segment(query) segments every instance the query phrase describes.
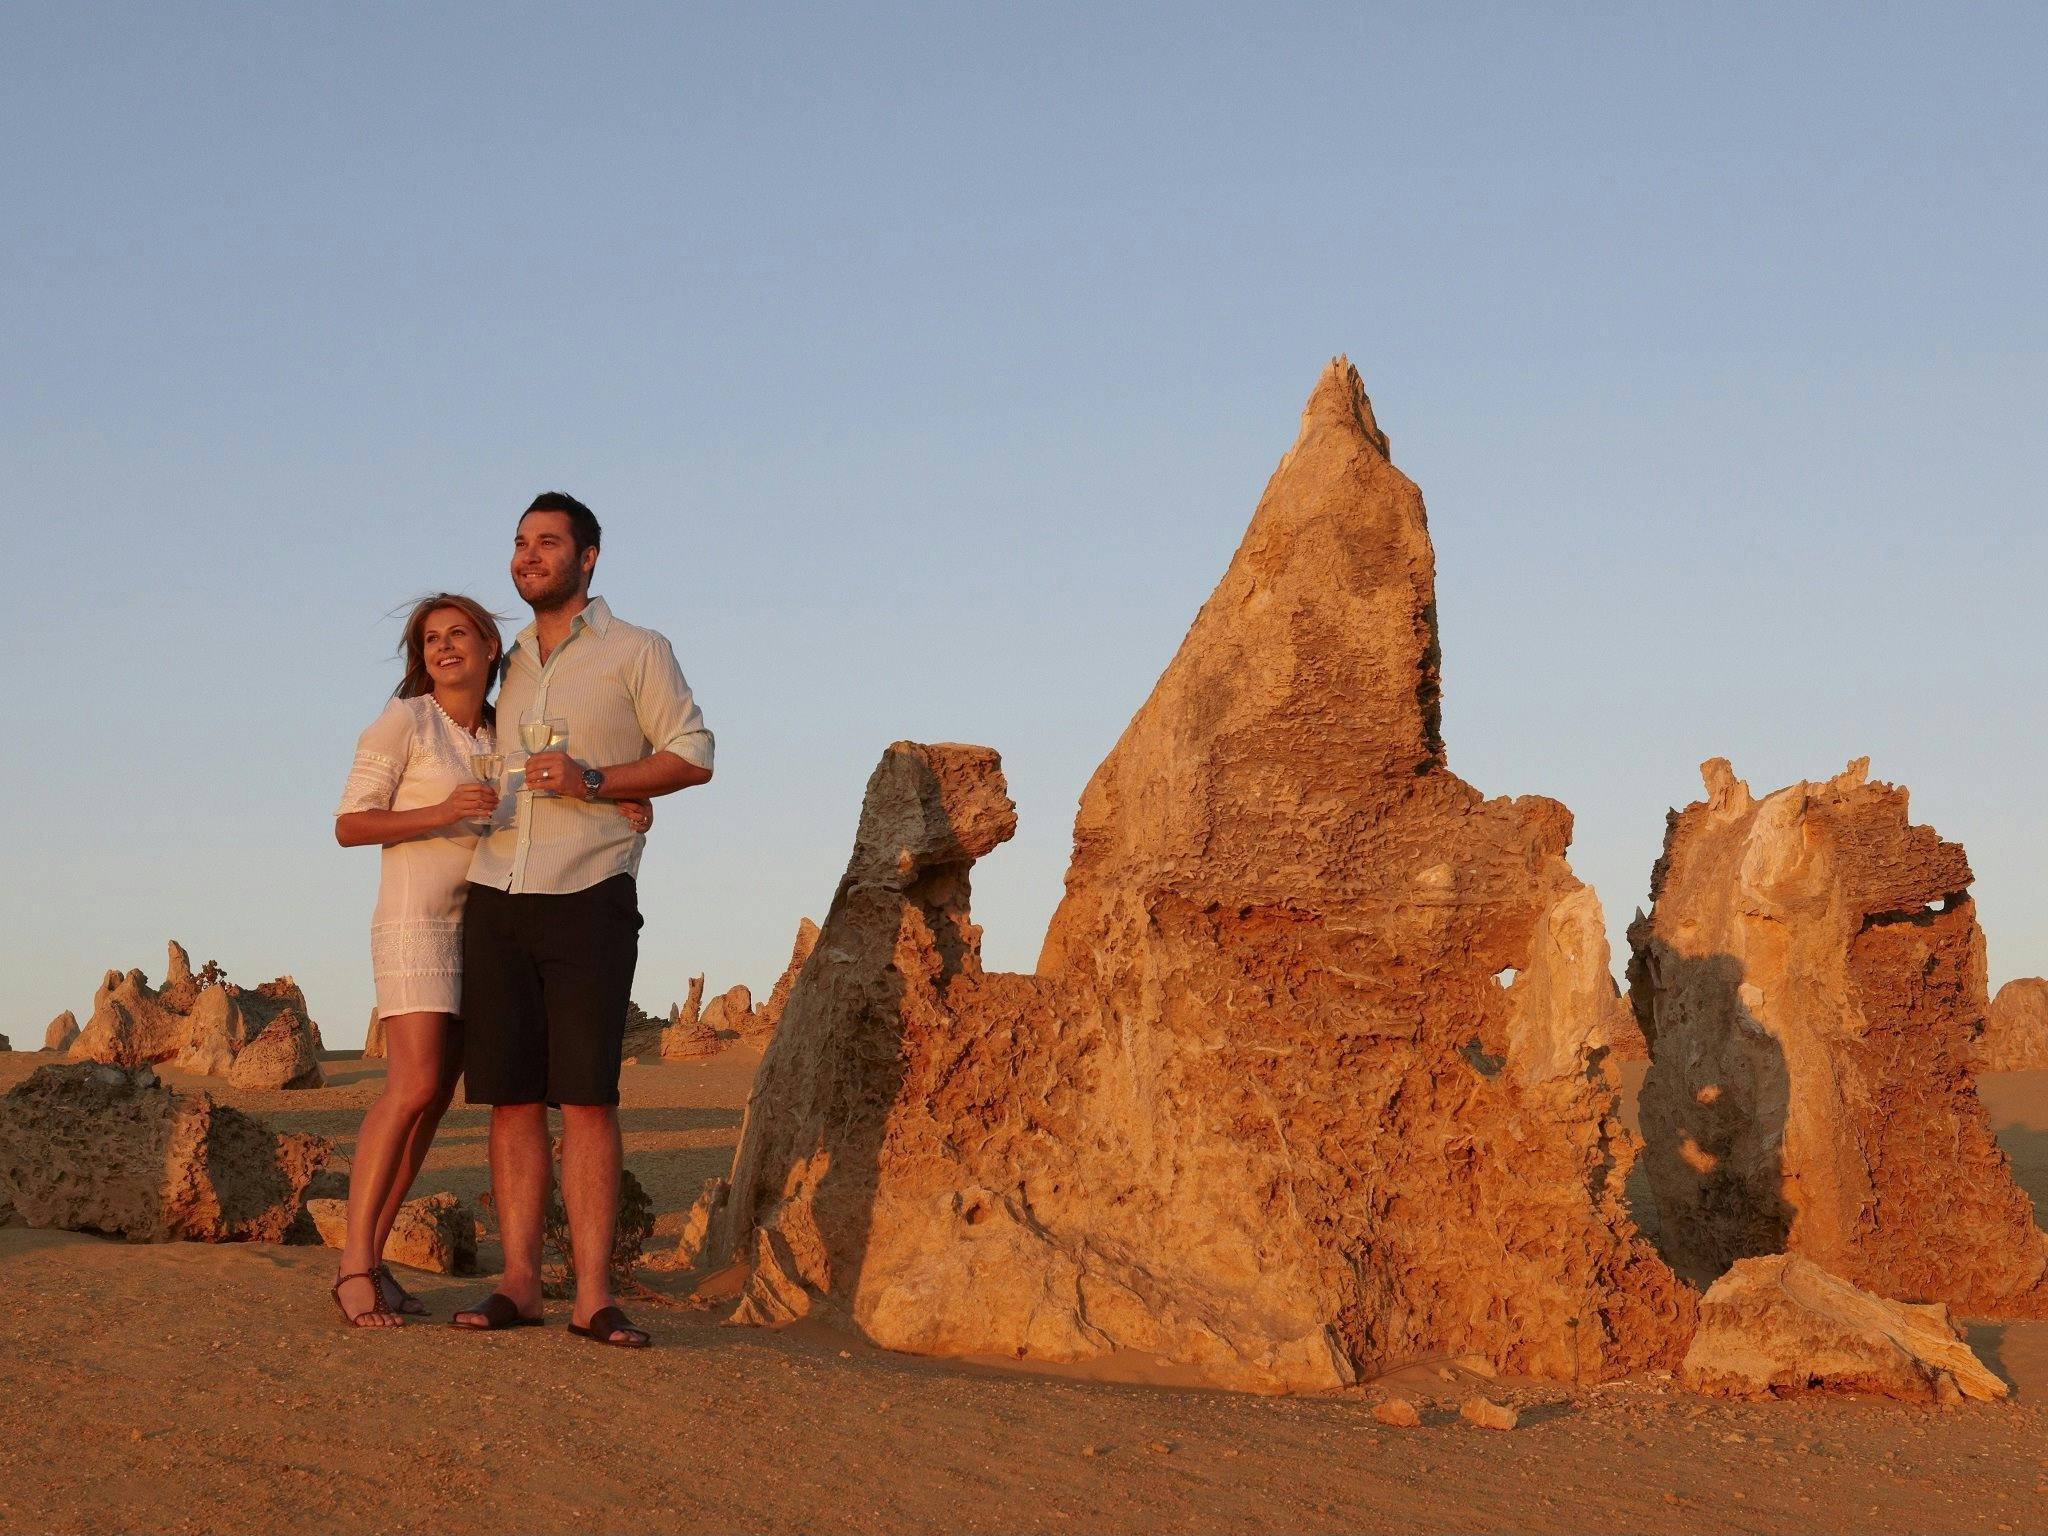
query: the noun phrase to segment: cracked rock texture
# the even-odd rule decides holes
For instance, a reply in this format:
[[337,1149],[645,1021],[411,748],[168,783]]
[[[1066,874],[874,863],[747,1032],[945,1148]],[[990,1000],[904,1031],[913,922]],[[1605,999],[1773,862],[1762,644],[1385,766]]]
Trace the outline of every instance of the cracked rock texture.
[[1444,767],[1432,553],[1419,491],[1393,465],[1355,371],[1340,358],[1325,371],[1234,559],[1162,678],[1082,797],[1067,888],[1034,975],[983,974],[968,902],[970,868],[1016,826],[996,754],[982,747],[896,743],[870,778],[853,856],[760,1068],[729,1186],[706,1194],[702,1261],[751,1263],[742,1316],[776,1322],[823,1303],[889,1348],[1077,1361],[1134,1349],[1196,1366],[1216,1384],[1264,1391],[1328,1387],[1426,1353],[1479,1354],[1499,1370],[1592,1381],[1679,1359],[1696,1302],[1627,1220],[1621,1188],[1636,1149],[1619,1121],[1609,1034],[1617,1009],[1598,901],[1566,864],[1570,812],[1543,798],[1487,799]]
[[1936,1403],[2002,1399],[2007,1385],[1978,1360],[1942,1304],[1906,1305],[1868,1293],[1798,1256],[1774,1255],[1740,1260],[1710,1288],[1701,1302],[1699,1326],[1678,1373],[1684,1386],[1710,1395],[1741,1398],[1775,1397],[1811,1392],[1854,1393]]
[[1828,781],[1798,783],[1757,800],[1722,759],[1703,765],[1708,798],[1672,814],[1652,882],[1652,910],[1631,924],[1631,995],[1653,1055],[1640,1100],[1649,1174],[1672,1262],[1704,1284],[1746,1256],[1797,1253],[1861,1288],[1911,1302],[1942,1301],[1975,1315],[2048,1315],[2048,1243],[1977,1098],[1970,1052],[1986,1010],[1984,956],[1964,849],[1909,821],[1905,789],[1868,781],[1863,760]]
[[0,1098],[0,1193],[31,1226],[106,1233],[138,1241],[280,1241],[308,1236],[301,1197],[330,1154],[326,1139],[306,1134],[274,1134],[258,1119],[214,1102],[208,1094],[173,1091],[150,1070],[83,1063],[45,1066]]

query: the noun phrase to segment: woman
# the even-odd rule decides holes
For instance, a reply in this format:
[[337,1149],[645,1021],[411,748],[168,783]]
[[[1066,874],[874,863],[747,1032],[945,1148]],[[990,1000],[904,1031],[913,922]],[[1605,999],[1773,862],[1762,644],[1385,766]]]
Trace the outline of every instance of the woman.
[[[383,1091],[365,1116],[351,1163],[347,1238],[332,1293],[345,1319],[355,1327],[391,1327],[427,1309],[399,1285],[381,1257],[396,1214],[424,1159],[461,1071],[461,926],[471,852],[499,808],[499,791],[474,772],[471,757],[497,752],[489,693],[500,671],[504,644],[494,617],[472,598],[441,592],[419,601],[404,627],[404,675],[389,705],[362,734],[334,826],[341,846],[382,846],[382,878],[370,934],[378,1011],[387,1031],[387,1075]],[[651,807],[644,801],[620,801],[618,809],[641,832],[652,823]]]

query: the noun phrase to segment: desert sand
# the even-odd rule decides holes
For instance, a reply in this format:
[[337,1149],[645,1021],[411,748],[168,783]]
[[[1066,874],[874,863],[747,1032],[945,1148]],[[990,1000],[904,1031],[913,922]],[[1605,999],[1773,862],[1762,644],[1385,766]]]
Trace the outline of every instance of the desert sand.
[[[256,1244],[135,1246],[90,1235],[0,1228],[7,1393],[0,1397],[0,1529],[52,1531],[987,1530],[2029,1531],[2048,1525],[2048,1322],[1972,1326],[1975,1351],[2016,1389],[2010,1401],[1936,1409],[1820,1396],[1757,1406],[1699,1398],[1655,1373],[1576,1391],[1567,1383],[1483,1379],[1443,1361],[1419,1361],[1343,1390],[1274,1398],[1178,1386],[1143,1358],[1095,1363],[1095,1377],[891,1354],[811,1322],[780,1331],[721,1326],[725,1307],[687,1301],[695,1276],[648,1267],[634,1309],[659,1346],[643,1354],[599,1350],[567,1335],[565,1304],[550,1304],[550,1328],[482,1338],[445,1327],[449,1311],[482,1291],[479,1279],[404,1273],[436,1316],[390,1335],[344,1329],[325,1293],[335,1255],[324,1249]],[[625,1072],[627,1161],[664,1214],[649,1256],[665,1254],[699,1185],[729,1167],[758,1052],[737,1048],[705,1061],[634,1066]],[[168,1073],[287,1130],[332,1136],[343,1159],[383,1064],[330,1055],[324,1088],[261,1093]],[[1998,1138],[2037,1209],[2048,1201],[2048,1072],[1987,1074],[1980,1084]],[[477,1196],[485,1186],[483,1113],[457,1105],[415,1190]],[[1460,1422],[1458,1404],[1478,1392],[1521,1410],[1518,1428],[1502,1434]],[[1397,1393],[1422,1409],[1420,1428],[1391,1429],[1373,1419],[1373,1404]],[[0,1091],[52,1058],[0,1054]],[[1630,1202],[1655,1226],[1639,1167]],[[1624,1069],[1628,1121],[1643,1067]]]

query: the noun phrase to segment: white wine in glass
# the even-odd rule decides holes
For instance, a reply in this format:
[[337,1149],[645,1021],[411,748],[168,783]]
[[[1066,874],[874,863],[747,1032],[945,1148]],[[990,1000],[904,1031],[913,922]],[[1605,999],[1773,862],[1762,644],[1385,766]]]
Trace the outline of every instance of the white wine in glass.
[[[503,772],[504,762],[503,754],[494,751],[472,753],[468,762],[477,781],[496,787]],[[487,822],[492,818],[488,813],[472,819]]]

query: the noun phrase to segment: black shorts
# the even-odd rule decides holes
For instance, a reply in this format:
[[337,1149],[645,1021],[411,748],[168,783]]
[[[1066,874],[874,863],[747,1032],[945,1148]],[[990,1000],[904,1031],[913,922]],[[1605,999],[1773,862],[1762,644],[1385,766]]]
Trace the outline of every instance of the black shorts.
[[634,877],[623,873],[584,890],[566,894],[513,894],[472,882],[468,887],[463,934],[463,1008],[466,1098],[469,1103],[617,1105],[623,1039],[641,924]]

